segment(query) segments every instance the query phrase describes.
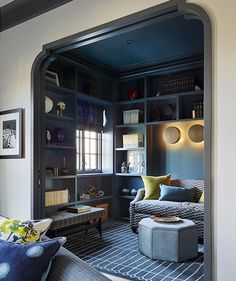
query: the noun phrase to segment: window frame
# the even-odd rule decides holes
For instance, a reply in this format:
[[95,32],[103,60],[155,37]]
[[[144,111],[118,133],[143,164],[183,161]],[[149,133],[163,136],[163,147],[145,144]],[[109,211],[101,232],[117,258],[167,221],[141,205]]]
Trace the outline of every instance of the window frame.
[[[76,170],[77,174],[99,173],[102,173],[102,136],[103,132],[102,130],[98,130],[87,128],[78,128],[80,129],[76,129]],[[90,155],[95,155],[96,157],[96,167],[95,169],[91,168],[85,169],[86,164],[85,159],[86,158],[86,154]],[[92,140],[96,140],[96,152],[92,153],[90,148],[89,147],[89,152],[86,153],[85,148],[85,143],[89,138],[90,142]],[[89,132],[89,134],[93,133],[97,134],[95,138],[91,137],[92,136],[88,137],[85,136],[86,132]]]

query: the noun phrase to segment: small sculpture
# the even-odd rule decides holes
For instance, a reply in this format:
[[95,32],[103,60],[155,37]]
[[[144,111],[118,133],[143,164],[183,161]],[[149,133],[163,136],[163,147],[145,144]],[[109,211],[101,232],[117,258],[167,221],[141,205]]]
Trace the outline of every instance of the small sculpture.
[[64,109],[65,111],[66,105],[65,103],[61,101],[62,102],[58,102],[57,105],[57,114],[58,116],[62,116],[63,114]]
[[131,192],[130,192],[132,196],[136,196],[136,195],[138,191],[136,188],[132,188]]
[[51,143],[51,134],[49,130],[46,130],[46,136],[47,144],[50,145]]
[[66,158],[64,155],[63,160],[63,167],[61,171],[61,175],[68,175],[69,173],[69,171],[67,167],[66,166]]
[[136,89],[129,89],[128,92],[128,98],[129,100],[133,100],[138,98],[138,94]]
[[121,173],[126,173],[127,171],[127,167],[126,162],[123,161],[121,165]]

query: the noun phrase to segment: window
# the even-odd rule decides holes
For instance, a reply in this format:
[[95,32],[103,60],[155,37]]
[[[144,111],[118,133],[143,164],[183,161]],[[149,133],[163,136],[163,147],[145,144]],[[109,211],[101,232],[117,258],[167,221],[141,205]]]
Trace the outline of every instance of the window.
[[102,168],[101,162],[102,144],[102,134],[103,133],[94,131],[86,130],[76,130],[76,144],[77,166],[77,171],[82,173],[83,172],[101,172]]

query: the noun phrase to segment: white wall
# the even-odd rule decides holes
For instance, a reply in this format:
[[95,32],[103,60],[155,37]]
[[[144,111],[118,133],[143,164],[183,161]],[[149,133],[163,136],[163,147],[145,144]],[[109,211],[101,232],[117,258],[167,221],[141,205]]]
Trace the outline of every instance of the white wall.
[[[74,0],[74,1],[4,32],[0,34],[0,110],[4,110],[19,107],[25,108],[25,144],[26,154],[24,159],[18,160],[0,160],[0,213],[8,216],[31,217],[31,202],[32,191],[31,180],[32,168],[31,163],[32,149],[31,134],[31,113],[30,74],[32,63],[44,44],[92,27],[161,3],[164,0],[134,0],[130,1],[120,0]],[[235,257],[235,246],[236,228],[233,215],[236,210],[235,203],[236,191],[233,182],[236,153],[234,149],[236,141],[236,132],[234,128],[235,119],[236,89],[234,69],[236,60],[236,38],[235,33],[236,19],[235,15],[236,1],[232,0],[225,1],[217,0],[192,0],[191,2],[199,4],[207,10],[212,20],[213,29],[214,79],[214,170],[214,182],[212,199],[214,207],[214,270],[215,274],[214,281],[234,281],[236,276]]]

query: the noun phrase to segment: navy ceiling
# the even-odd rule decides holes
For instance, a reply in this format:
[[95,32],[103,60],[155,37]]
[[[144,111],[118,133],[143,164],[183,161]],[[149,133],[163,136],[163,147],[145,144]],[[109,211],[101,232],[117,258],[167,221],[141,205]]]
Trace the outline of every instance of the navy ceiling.
[[[179,59],[196,55],[203,54],[203,25],[198,19],[185,19],[182,15],[174,18],[131,31],[106,39],[66,52],[70,57],[79,58],[80,56],[96,63],[102,64],[105,67],[115,72],[117,72],[143,65]],[[133,40],[128,45],[129,40]]]

